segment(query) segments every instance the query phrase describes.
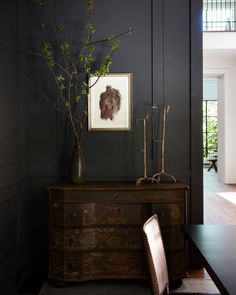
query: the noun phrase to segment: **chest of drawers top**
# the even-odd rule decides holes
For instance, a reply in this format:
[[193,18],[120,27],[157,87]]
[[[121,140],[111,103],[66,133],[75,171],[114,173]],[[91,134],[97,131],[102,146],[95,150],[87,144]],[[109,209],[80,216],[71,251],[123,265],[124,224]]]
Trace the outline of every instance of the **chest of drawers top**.
[[[152,184],[140,185],[138,186],[134,183],[125,182],[127,183],[100,183],[89,182],[82,185],[76,185],[64,184],[62,183],[49,186],[50,198],[53,201],[61,201],[65,203],[71,203],[116,202],[128,202],[146,203],[150,202],[152,203],[156,201],[159,202],[165,202],[182,201],[183,197],[183,191],[187,191],[188,186],[182,183],[170,183]],[[173,190],[175,192],[173,195]]]

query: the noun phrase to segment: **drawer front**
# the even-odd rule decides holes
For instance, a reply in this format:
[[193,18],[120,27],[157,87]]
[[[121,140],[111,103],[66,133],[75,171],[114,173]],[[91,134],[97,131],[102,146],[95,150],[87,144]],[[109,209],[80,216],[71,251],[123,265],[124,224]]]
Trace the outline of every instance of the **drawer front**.
[[140,204],[129,204],[115,203],[107,204],[103,203],[99,203],[97,204],[93,204],[89,205],[89,210],[88,210],[86,215],[84,215],[84,223],[88,225],[92,225],[113,224],[121,224],[125,225],[136,224],[141,224],[141,217]]
[[180,227],[175,227],[171,228],[167,228],[169,229],[163,228],[162,231],[162,235],[164,244],[166,249],[174,249],[178,250],[185,249],[185,239],[182,232]]
[[51,221],[52,225],[78,226],[79,225],[101,225],[118,224],[122,225],[139,224],[143,223],[143,215],[141,211],[141,204],[130,204],[112,203],[104,204],[106,203],[88,204],[62,204],[58,202],[52,202],[51,207]]
[[84,223],[83,221],[89,209],[90,205],[84,204],[64,204],[60,202],[52,202],[50,206],[51,206],[51,225],[74,226],[83,225]]
[[60,202],[51,202],[50,208],[51,220],[52,225],[74,226],[83,225],[107,225],[111,224],[136,225],[144,223],[146,219],[150,217],[153,214],[157,214],[161,225],[163,226],[178,225],[183,224],[185,220],[185,207],[183,202],[169,203],[140,204],[124,203],[101,203],[79,204],[70,204],[68,203],[64,204]]
[[152,207],[153,214],[157,214],[159,221],[161,226],[178,225],[179,225],[183,224],[185,220],[185,216],[184,203],[180,202],[179,203],[163,204],[153,204]]
[[91,252],[92,253],[76,254],[68,254],[62,255],[54,253],[51,253],[50,258],[50,278],[67,280],[68,281],[80,281],[92,279],[110,279],[108,278],[124,279],[133,278],[131,279],[140,278],[146,278],[147,274],[145,270],[145,258],[143,254],[138,252]]
[[166,252],[167,260],[168,272],[170,281],[179,280],[177,279],[183,278],[186,276],[185,259],[185,252],[183,251],[168,251]]
[[76,252],[84,250],[142,250],[142,243],[141,228],[139,227],[127,228],[129,227],[118,228],[100,227],[94,228],[85,228],[81,229],[71,228],[72,229],[66,228],[51,228],[51,251],[70,252]]
[[163,186],[165,184],[151,185],[146,186],[144,185],[136,186],[134,182],[131,186],[125,186],[113,185],[108,188],[109,186],[105,185],[102,187],[96,187],[92,188],[92,184],[88,184],[86,189],[85,185],[81,186],[81,189],[76,188],[72,185],[70,189],[60,190],[62,189],[50,189],[50,197],[52,201],[61,201],[67,203],[95,203],[99,201],[104,202],[114,202],[118,201],[123,202],[146,203],[159,202],[169,202],[184,201],[186,189],[186,185],[170,184],[174,189],[164,189]]
[[64,204],[60,202],[57,201],[53,201],[49,203],[49,212],[50,222],[51,224],[62,225],[64,224]]

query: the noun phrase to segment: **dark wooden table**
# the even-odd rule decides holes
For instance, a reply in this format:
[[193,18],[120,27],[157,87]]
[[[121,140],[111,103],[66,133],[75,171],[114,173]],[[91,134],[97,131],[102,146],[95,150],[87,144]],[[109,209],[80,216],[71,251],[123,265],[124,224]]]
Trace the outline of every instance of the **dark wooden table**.
[[222,294],[229,294],[231,295],[236,294],[236,225],[183,225],[183,231],[186,238],[189,242],[189,246],[195,249],[200,255],[203,265]]

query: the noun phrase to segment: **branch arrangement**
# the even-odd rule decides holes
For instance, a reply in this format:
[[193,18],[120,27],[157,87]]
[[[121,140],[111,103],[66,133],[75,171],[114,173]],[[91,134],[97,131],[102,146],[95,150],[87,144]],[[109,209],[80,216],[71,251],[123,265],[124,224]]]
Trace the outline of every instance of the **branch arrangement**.
[[[15,49],[24,53],[36,56],[43,60],[52,77],[56,87],[58,95],[62,103],[58,106],[56,100],[50,100],[44,95],[48,103],[53,109],[66,117],[70,122],[75,138],[76,143],[79,147],[81,143],[85,121],[87,117],[87,97],[90,90],[99,80],[100,77],[109,74],[112,63],[113,54],[119,49],[120,39],[124,36],[132,33],[133,29],[131,28],[117,35],[113,34],[98,40],[94,40],[95,29],[93,20],[94,6],[94,0],[87,0],[88,20],[86,37],[82,44],[81,48],[72,48],[72,44],[64,40],[64,29],[58,25],[53,26],[53,30],[60,41],[59,46],[50,41],[43,41],[39,52],[33,51],[4,43],[0,43],[0,48],[8,48]],[[108,53],[104,57],[102,62],[98,65],[96,59],[96,51],[100,45],[106,46]],[[46,15],[50,16],[47,6],[46,0],[33,0],[33,2],[42,8]],[[94,76],[98,77],[94,84],[89,86],[86,76]],[[42,22],[42,28],[44,29],[48,26]],[[60,56],[60,60],[55,59],[58,54]]]

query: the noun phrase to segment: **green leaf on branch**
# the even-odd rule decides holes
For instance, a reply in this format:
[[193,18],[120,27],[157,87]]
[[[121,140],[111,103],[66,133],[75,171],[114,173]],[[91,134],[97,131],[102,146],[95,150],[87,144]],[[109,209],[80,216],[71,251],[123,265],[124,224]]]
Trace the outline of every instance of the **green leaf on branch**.
[[86,82],[84,81],[83,80],[81,87],[81,91],[82,95],[87,95],[88,93],[88,86]]
[[87,89],[82,86],[81,89],[82,96],[83,95],[87,95],[88,93],[87,94]]
[[79,56],[81,62],[83,62],[85,60],[85,56],[81,53]]
[[93,54],[94,49],[92,45],[91,48],[89,46],[88,49],[89,51],[87,55],[82,55],[81,57],[84,63],[84,71],[88,74],[90,74],[91,70],[91,65],[95,60],[95,56]]
[[107,55],[104,62],[103,63],[100,67],[99,71],[98,69],[99,75],[100,75],[104,76],[108,74],[109,74],[111,65],[112,65],[112,60],[111,56]]
[[52,44],[50,42],[44,41],[41,46],[41,50],[44,57],[45,57],[47,66],[50,68],[54,67],[55,66],[54,55],[52,48]]
[[51,68],[55,67],[55,63],[53,59],[48,59],[46,63],[49,68]]
[[46,5],[46,0],[33,0],[33,4],[34,3],[42,7],[45,7]]
[[56,77],[58,81],[64,81],[66,79],[61,75],[60,75]]
[[93,34],[94,34],[96,30],[95,29],[92,23],[90,21],[87,26],[88,30]]
[[59,85],[60,90],[63,91],[63,90],[67,88],[66,87],[63,83]]
[[117,51],[119,47],[119,43],[114,43],[110,45],[111,51],[113,52]]
[[75,97],[75,101],[78,103],[80,101],[81,97],[82,96],[78,95],[76,96]]
[[49,58],[53,58],[54,53],[53,55],[52,44],[50,42],[44,41],[42,43],[41,50],[44,56],[44,57]]
[[91,53],[95,52],[96,48],[96,46],[91,44],[90,44],[88,48],[90,53]]
[[89,64],[93,62],[94,60],[95,62],[95,56],[94,58],[93,54],[88,54],[85,58],[85,60],[84,60],[86,64]]
[[99,71],[98,70],[94,72],[89,73],[91,74],[90,75],[91,77],[95,77],[99,75]]
[[84,70],[88,75],[90,72],[91,68],[87,65],[84,66]]
[[60,51],[62,55],[68,55],[69,53],[70,48],[70,44],[67,42],[63,42],[60,46]]
[[58,33],[62,33],[64,30],[62,27],[57,25],[57,26],[54,27],[54,32]]

